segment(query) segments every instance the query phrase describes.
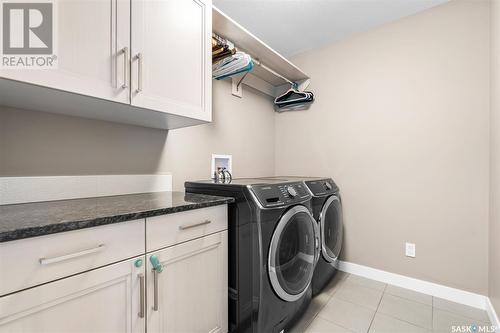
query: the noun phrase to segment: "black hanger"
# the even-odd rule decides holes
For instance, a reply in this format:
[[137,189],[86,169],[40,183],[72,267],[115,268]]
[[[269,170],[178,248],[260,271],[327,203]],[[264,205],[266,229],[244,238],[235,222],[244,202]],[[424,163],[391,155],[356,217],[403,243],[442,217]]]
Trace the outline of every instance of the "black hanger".
[[275,98],[274,103],[277,105],[281,105],[283,104],[288,105],[291,103],[300,103],[310,101],[314,99],[313,94],[310,92],[303,92],[298,90],[297,88],[297,84],[293,82],[290,89],[283,94]]

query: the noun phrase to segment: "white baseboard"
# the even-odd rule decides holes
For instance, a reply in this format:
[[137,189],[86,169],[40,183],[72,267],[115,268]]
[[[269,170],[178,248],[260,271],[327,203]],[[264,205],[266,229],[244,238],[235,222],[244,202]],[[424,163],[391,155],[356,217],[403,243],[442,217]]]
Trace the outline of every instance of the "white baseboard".
[[345,272],[379,281],[415,291],[441,298],[462,304],[485,310],[488,308],[487,303],[489,301],[486,296],[430,282],[409,277],[361,265],[343,261],[340,261],[338,265],[338,269]]
[[489,318],[493,327],[494,325],[497,329],[497,331],[500,331],[500,321],[498,316],[489,298],[487,298],[486,303],[486,310],[488,314]]
[[117,195],[152,192],[168,191],[172,191],[172,176],[169,174],[160,174],[156,175],[102,175],[80,176],[58,176],[36,177],[0,177],[0,205],[68,199]]

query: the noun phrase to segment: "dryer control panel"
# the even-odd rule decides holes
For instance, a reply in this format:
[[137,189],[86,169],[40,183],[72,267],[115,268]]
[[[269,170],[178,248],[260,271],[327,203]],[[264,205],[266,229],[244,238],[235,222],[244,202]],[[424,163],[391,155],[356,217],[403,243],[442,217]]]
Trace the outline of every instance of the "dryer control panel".
[[325,196],[333,194],[339,191],[338,187],[337,186],[332,179],[328,178],[324,179],[307,181],[305,183],[314,196]]
[[266,185],[253,185],[251,189],[263,207],[270,208],[298,203],[311,198],[310,194],[302,182],[293,182],[289,183]]

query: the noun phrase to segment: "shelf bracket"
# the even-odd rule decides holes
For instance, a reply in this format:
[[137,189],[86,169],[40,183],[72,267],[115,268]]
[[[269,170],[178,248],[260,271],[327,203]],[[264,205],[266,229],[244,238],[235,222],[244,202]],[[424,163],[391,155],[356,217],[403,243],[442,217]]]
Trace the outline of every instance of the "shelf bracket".
[[232,77],[232,95],[236,96],[237,97],[242,98],[242,89],[241,85],[243,81],[249,72],[247,71],[236,83],[236,78]]

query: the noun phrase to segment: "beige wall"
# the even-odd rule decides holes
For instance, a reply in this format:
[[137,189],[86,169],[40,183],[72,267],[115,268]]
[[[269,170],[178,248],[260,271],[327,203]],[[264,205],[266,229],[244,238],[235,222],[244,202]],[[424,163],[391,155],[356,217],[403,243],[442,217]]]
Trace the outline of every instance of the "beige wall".
[[[0,108],[0,176],[154,173],[172,172],[175,189],[182,190],[184,180],[208,178],[211,153],[233,153],[235,177],[279,174],[332,176],[341,186],[345,210],[346,235],[344,260],[484,294],[488,291],[488,251],[489,91],[488,6],[486,2],[457,0],[450,3],[354,37],[328,47],[298,56],[294,61],[313,77],[311,89],[317,94],[317,101],[309,112],[274,114],[269,98],[246,87],[243,100],[231,96],[229,82],[214,82],[214,123],[170,132],[55,115]],[[499,246],[492,237],[499,234],[500,207],[493,207],[490,234],[490,294],[498,310],[500,289]],[[492,135],[492,171],[498,170],[500,139]],[[493,135],[499,126],[500,94],[493,94]],[[403,255],[404,241],[416,242],[418,256],[412,260]],[[500,174],[493,172],[492,202],[496,202],[500,187]],[[499,71],[500,65],[493,62],[495,73]]]
[[491,154],[490,159],[490,175],[491,179],[490,196],[489,257],[489,297],[498,314],[500,314],[500,210],[500,0],[493,0],[491,6],[491,92],[491,112],[490,129],[491,141],[490,150]]
[[[297,56],[292,60],[313,78],[311,88],[318,98],[309,112],[276,114],[276,174],[332,176],[338,183],[343,197],[345,220],[345,250],[343,257],[348,261],[483,294],[488,291],[488,233],[489,109],[489,7],[486,1],[465,1],[457,0],[332,45]],[[416,258],[411,259],[404,256],[404,241],[416,242]]]
[[182,190],[184,181],[188,179],[204,179],[210,176],[210,162],[212,153],[225,153],[233,155],[233,170],[236,176],[255,176],[272,175],[274,171],[274,116],[270,99],[255,90],[245,87],[242,100],[231,95],[229,82],[214,81],[213,98],[214,122],[210,124],[169,131],[158,130],[44,113],[24,111],[12,109],[0,109],[0,176],[71,175],[104,174],[143,174],[172,172],[175,189]]

